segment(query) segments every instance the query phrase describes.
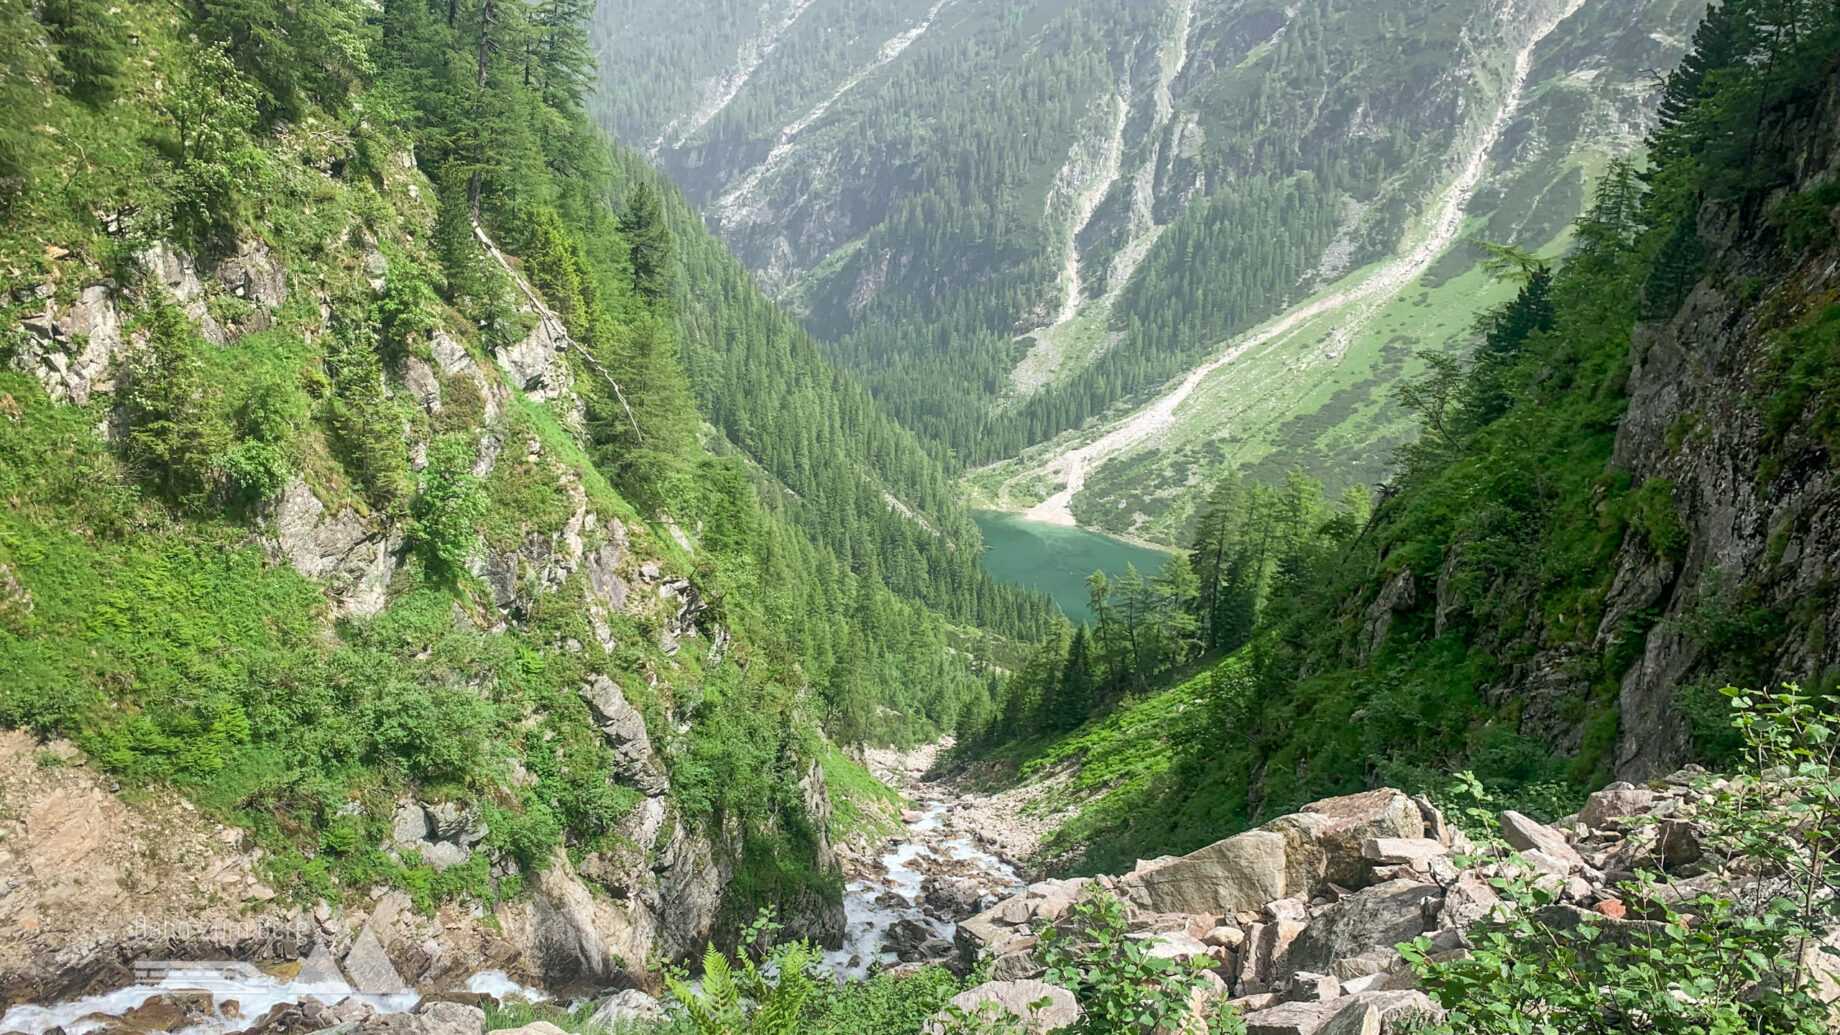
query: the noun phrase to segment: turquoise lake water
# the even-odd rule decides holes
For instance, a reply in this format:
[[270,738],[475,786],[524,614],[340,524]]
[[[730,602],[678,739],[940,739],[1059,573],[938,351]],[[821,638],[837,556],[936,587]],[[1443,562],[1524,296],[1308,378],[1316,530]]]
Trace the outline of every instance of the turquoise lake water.
[[1032,522],[1013,514],[981,510],[972,514],[982,533],[986,549],[981,561],[983,568],[997,580],[1037,588],[1051,595],[1072,621],[1091,619],[1085,579],[1096,570],[1114,576],[1123,574],[1129,564],[1148,576],[1159,571],[1169,554],[1082,529]]

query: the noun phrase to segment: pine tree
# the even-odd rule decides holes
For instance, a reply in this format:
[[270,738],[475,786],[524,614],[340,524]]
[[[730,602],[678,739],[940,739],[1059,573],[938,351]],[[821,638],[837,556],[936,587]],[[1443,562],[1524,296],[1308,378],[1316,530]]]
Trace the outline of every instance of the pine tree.
[[1650,142],[1652,163],[1657,167],[1688,153],[1691,147],[1691,136],[1687,131],[1687,124],[1700,105],[1716,91],[1716,73],[1732,65],[1741,55],[1742,14],[1746,4],[1741,0],[1720,0],[1710,7],[1694,33],[1691,45],[1679,64],[1666,78],[1657,110],[1656,127]]
[[1698,232],[1698,205],[1696,201],[1686,205],[1684,213],[1678,218],[1655,259],[1640,292],[1640,316],[1644,319],[1665,319],[1676,311],[1703,272],[1706,254]]
[[625,210],[620,218],[619,227],[629,246],[636,288],[642,297],[655,301],[668,297],[670,293],[672,242],[660,199],[649,181],[641,180],[628,196]]
[[151,314],[147,346],[133,355],[123,399],[128,432],[125,451],[128,462],[170,500],[192,509],[204,506],[215,488],[214,461],[229,444],[229,429],[217,412],[218,389],[205,375],[200,340],[183,313],[173,305],[157,303]]
[[1523,285],[1513,300],[1484,314],[1479,321],[1484,333],[1473,360],[1463,404],[1463,414],[1468,428],[1475,429],[1494,422],[1506,413],[1513,399],[1512,373],[1522,347],[1532,335],[1552,330],[1555,318],[1555,309],[1551,296],[1552,273],[1543,263],[1527,268]]
[[1055,711],[1061,731],[1076,729],[1092,715],[1097,703],[1098,673],[1087,625],[1083,623],[1076,627],[1068,646],[1057,689],[1058,703]]
[[[0,78],[0,110],[13,113],[29,111],[43,103],[33,83],[50,77],[49,61],[40,42],[42,30],[25,0],[0,0],[0,66],[8,71]],[[45,143],[44,136],[30,119],[0,117],[0,212],[7,211],[22,194],[26,175]]]
[[292,118],[314,103],[330,106],[341,102],[362,75],[372,69],[367,22],[361,0],[315,0],[309,3],[291,3],[280,0],[200,0],[199,38],[220,44],[264,89],[264,114]]
[[591,87],[596,69],[586,24],[594,9],[593,0],[537,0],[530,16],[533,29],[527,60],[526,85],[537,89],[546,104],[559,111],[572,112],[580,108],[584,96]]
[[109,0],[46,0],[40,16],[50,31],[61,70],[60,80],[72,96],[94,106],[112,100],[120,87],[120,72],[129,55],[120,30],[121,20],[112,13]]

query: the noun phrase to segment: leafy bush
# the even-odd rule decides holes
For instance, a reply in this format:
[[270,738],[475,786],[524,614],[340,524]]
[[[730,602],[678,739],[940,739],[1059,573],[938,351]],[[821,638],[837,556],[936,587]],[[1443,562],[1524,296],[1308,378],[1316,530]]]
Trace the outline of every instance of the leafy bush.
[[422,475],[420,492],[411,507],[410,539],[425,555],[433,570],[450,573],[460,571],[478,536],[476,527],[485,514],[485,501],[480,480],[470,472],[476,453],[467,436],[456,433],[437,437],[428,447],[426,467]]
[[[1730,899],[1704,893],[1690,902],[1671,904],[1644,878],[1625,888],[1627,900],[1645,904],[1651,919],[1635,923],[1595,919],[1555,905],[1556,892],[1531,880],[1501,877],[1493,882],[1511,905],[1505,918],[1473,928],[1468,958],[1434,962],[1428,938],[1401,948],[1431,995],[1451,1012],[1436,1032],[1481,1035],[1531,1035],[1535,1032],[1802,1035],[1826,1031],[1831,1014],[1805,988],[1816,953],[1836,953],[1829,940],[1840,921],[1840,877],[1831,862],[1840,838],[1840,740],[1834,734],[1838,717],[1792,687],[1779,694],[1754,695],[1728,688],[1750,770],[1731,780],[1704,779],[1699,788],[1712,802],[1700,815],[1715,855],[1749,860]],[[1468,817],[1488,821],[1489,814],[1479,810]]]
[[[1082,1016],[1069,1035],[1146,1035],[1153,1032],[1204,1030],[1194,1025],[1197,1005],[1217,988],[1206,976],[1212,961],[1200,957],[1182,962],[1151,955],[1157,940],[1130,937],[1126,906],[1113,895],[1101,893],[1083,899],[1074,905],[1070,923],[1050,925],[1042,930],[1034,953],[1046,968],[1044,980],[1073,990],[1083,1010]],[[1205,1031],[1211,1035],[1245,1032],[1238,1012],[1222,1003],[1206,1021]]]
[[280,493],[292,471],[286,456],[279,447],[264,441],[244,441],[232,447],[214,460],[214,468],[235,502],[249,502],[271,498]]

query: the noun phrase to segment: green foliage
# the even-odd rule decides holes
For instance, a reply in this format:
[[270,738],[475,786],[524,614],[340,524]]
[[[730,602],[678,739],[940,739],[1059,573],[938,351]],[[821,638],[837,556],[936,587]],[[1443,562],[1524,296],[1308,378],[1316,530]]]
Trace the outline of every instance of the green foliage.
[[160,98],[160,108],[173,134],[173,166],[164,201],[174,230],[186,241],[203,241],[231,218],[232,198],[239,182],[254,178],[263,161],[263,153],[250,145],[249,133],[258,116],[256,87],[245,77],[222,46],[190,48]]
[[178,309],[159,303],[148,317],[148,346],[134,355],[121,405],[129,430],[124,449],[128,463],[168,498],[186,507],[202,508],[216,488],[219,456],[228,444],[229,431],[218,414],[217,387],[206,378],[202,351],[203,343]]
[[1728,688],[1737,727],[1748,746],[1748,771],[1731,780],[1702,781],[1709,808],[1703,813],[1721,857],[1748,856],[1777,877],[1735,889],[1730,898],[1708,893],[1674,905],[1643,878],[1624,888],[1625,900],[1642,903],[1653,914],[1640,921],[1612,921],[1556,906],[1554,890],[1531,879],[1503,877],[1493,881],[1511,908],[1470,930],[1471,950],[1464,958],[1434,962],[1427,938],[1400,947],[1428,990],[1450,1013],[1434,1032],[1527,1035],[1537,1032],[1814,1033],[1827,1030],[1828,1008],[1808,993],[1809,966],[1840,911],[1833,892],[1840,883],[1823,858],[1833,850],[1840,800],[1835,731],[1837,717],[1791,687],[1782,693],[1755,695]]
[[460,571],[477,538],[477,527],[484,513],[485,503],[479,479],[470,472],[476,458],[473,443],[463,435],[453,434],[436,437],[428,446],[426,467],[421,476],[421,489],[411,506],[410,538],[415,545],[426,552],[432,569],[450,574]]
[[1633,513],[1632,528],[1641,533],[1657,556],[1673,563],[1682,562],[1687,544],[1687,536],[1680,519],[1672,481],[1665,478],[1654,478],[1644,483],[1632,499]]
[[1831,454],[1840,449],[1840,381],[1835,372],[1840,369],[1840,305],[1828,305],[1780,334],[1764,384],[1769,393],[1762,402],[1765,429],[1770,441],[1779,442],[1795,432],[1814,434]]
[[823,980],[818,985],[823,994],[811,1000],[804,1013],[802,1035],[913,1035],[952,997],[969,984],[956,978],[944,967],[932,966],[901,977],[879,972],[866,978],[835,984]]
[[237,443],[215,459],[215,473],[231,491],[233,499],[245,502],[269,499],[278,495],[293,471],[284,452],[272,443],[257,440]]
[[1798,251],[1825,248],[1835,240],[1836,228],[1833,219],[1833,208],[1840,203],[1840,183],[1827,183],[1813,190],[1793,194],[1777,206],[1770,214],[1770,221],[1782,231],[1785,245],[1791,250]]
[[1204,978],[1212,963],[1203,957],[1180,963],[1153,955],[1154,939],[1130,938],[1126,905],[1107,892],[1081,898],[1073,907],[1070,923],[1043,925],[1034,952],[1046,969],[1043,980],[1074,991],[1083,1013],[1071,1030],[1082,1035],[1135,1035],[1169,1031],[1205,1031],[1211,1035],[1242,1034],[1246,1030],[1236,1010],[1229,1006],[1209,1007],[1205,1025],[1195,1025],[1195,1004],[1201,996],[1213,994],[1213,986]]
[[643,297],[655,301],[668,297],[671,289],[672,253],[670,232],[657,192],[648,181],[641,180],[633,188],[626,200],[625,209],[620,218],[619,227],[628,242],[636,287]]
[[346,311],[337,315],[327,362],[333,390],[325,405],[343,462],[372,507],[386,514],[397,513],[408,498],[413,483],[402,441],[401,408],[386,395],[384,364],[377,335],[365,306],[348,301]]
[[47,0],[39,15],[50,30],[62,76],[62,84],[73,97],[92,105],[100,105],[113,99],[121,88],[121,72],[129,51],[121,33],[121,23],[106,0]]
[[282,3],[277,0],[202,0],[197,27],[200,37],[232,54],[253,80],[261,84],[264,92],[262,107],[266,114],[284,117],[298,116],[312,104],[334,105],[357,84],[357,76],[371,69],[370,42],[363,5],[352,0],[323,0],[309,4]]
[[[795,1035],[806,1030],[800,1023],[801,1015],[816,989],[812,971],[818,956],[803,941],[777,946],[766,966],[759,965],[746,953],[740,954],[734,964],[712,944],[703,959],[701,992],[689,988],[682,976],[667,973],[666,982],[672,996],[690,1020],[696,1035]],[[749,933],[765,936],[770,926],[764,913]]]

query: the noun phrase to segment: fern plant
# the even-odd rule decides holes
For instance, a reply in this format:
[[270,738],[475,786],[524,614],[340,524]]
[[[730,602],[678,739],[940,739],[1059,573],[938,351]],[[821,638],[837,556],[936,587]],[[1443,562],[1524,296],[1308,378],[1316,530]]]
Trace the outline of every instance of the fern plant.
[[727,956],[711,945],[703,958],[703,979],[700,994],[679,974],[666,975],[667,986],[699,1035],[797,1035],[799,1019],[815,987],[810,972],[818,956],[806,942],[794,942],[776,948],[764,966],[758,965],[743,952],[732,965]]

